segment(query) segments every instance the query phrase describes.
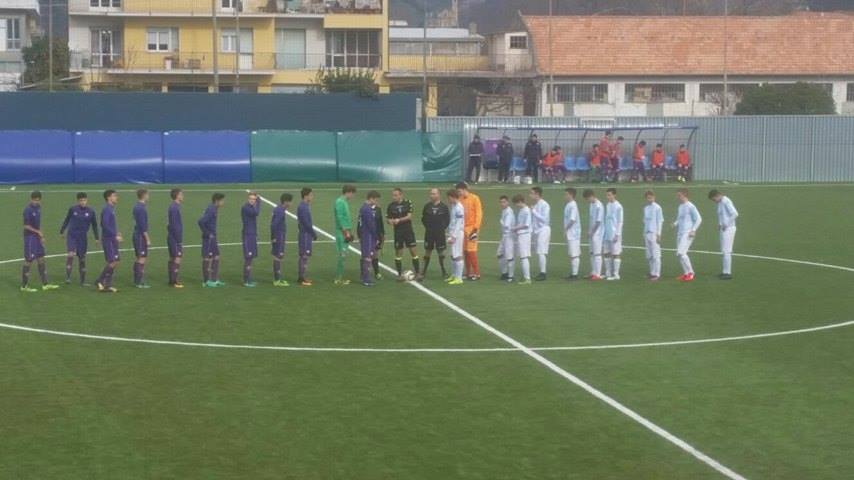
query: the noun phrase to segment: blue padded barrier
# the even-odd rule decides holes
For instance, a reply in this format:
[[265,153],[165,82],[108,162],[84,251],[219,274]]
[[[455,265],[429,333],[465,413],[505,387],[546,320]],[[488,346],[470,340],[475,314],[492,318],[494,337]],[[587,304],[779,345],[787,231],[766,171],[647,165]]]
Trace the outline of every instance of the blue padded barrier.
[[36,130],[34,131],[0,131],[0,184],[47,183],[69,183],[74,182],[72,137],[70,132],[50,130]]
[[250,137],[247,132],[225,131],[173,131],[163,133],[164,182],[169,183],[251,183],[251,162]]
[[164,183],[164,170],[162,146],[162,134],[158,132],[133,132],[121,131],[117,132],[94,131],[90,132],[77,132],[74,136],[74,182],[79,183]]

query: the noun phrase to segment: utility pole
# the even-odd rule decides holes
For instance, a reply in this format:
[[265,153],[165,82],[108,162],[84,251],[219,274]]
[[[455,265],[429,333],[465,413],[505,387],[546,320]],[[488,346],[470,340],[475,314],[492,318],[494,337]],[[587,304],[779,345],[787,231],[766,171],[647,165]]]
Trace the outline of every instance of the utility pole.
[[54,92],[54,75],[53,70],[54,56],[53,47],[54,43],[53,34],[53,0],[48,0],[48,53],[49,67],[48,78],[49,92]]
[[219,93],[219,81],[218,58],[218,45],[219,37],[218,39],[217,14],[217,0],[211,0],[212,28],[213,31],[212,36],[212,52],[213,57],[212,60],[214,83],[214,93]]
[[724,0],[724,27],[723,31],[724,35],[723,72],[723,99],[722,106],[724,115],[729,115],[729,99],[728,70],[728,0]]
[[548,53],[549,59],[548,63],[549,69],[549,97],[550,117],[554,117],[555,89],[554,81],[553,58],[552,26],[553,18],[553,0],[549,0],[548,36]]
[[422,0],[423,20],[422,45],[422,88],[421,111],[421,129],[422,133],[427,133],[427,104],[429,97],[429,93],[427,69],[428,28],[427,21],[428,21],[427,10],[427,0]]
[[235,60],[235,84],[233,88],[234,93],[240,93],[240,66],[241,44],[240,18],[241,0],[233,0],[236,2],[234,6],[235,14],[236,47]]

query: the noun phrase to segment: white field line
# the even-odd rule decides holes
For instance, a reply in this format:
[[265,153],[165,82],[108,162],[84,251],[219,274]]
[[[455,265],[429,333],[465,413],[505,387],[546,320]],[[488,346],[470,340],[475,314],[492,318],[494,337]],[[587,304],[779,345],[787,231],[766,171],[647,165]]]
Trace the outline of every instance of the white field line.
[[[602,392],[516,340],[417,282],[412,282],[408,284],[432,298],[530,357],[553,372],[579,387],[595,397],[691,455],[728,478],[735,480],[744,480],[744,477],[699,450],[691,445]],[[333,235],[315,226],[316,231],[328,238],[334,239]],[[397,273],[387,265],[381,263],[383,269],[393,273]],[[275,207],[275,204],[263,197],[259,196],[261,200]],[[351,250],[360,253],[356,248],[350,246]],[[295,216],[289,212],[289,216]]]

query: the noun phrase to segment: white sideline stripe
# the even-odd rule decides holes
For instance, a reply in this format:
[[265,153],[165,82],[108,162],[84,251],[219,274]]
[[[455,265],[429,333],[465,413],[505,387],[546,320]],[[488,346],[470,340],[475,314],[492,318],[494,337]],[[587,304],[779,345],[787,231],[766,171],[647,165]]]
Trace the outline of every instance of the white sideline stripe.
[[[544,366],[630,418],[661,437],[685,451],[725,476],[733,480],[745,480],[745,478],[669,432],[577,377],[508,335],[495,328],[419,283],[410,281],[409,285],[424,293],[445,306],[529,356]],[[314,227],[317,232],[329,238],[334,239],[332,235],[318,227]],[[271,206],[276,205],[259,194],[260,199]],[[396,272],[386,264],[380,263],[383,269],[392,272]],[[354,247],[350,246],[350,249],[359,253]],[[288,212],[291,217],[295,217],[292,213]]]

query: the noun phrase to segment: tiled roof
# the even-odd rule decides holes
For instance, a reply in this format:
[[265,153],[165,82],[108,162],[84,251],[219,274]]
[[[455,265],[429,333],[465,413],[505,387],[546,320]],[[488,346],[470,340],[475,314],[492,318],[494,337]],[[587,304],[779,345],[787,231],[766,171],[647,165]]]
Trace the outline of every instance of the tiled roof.
[[[567,76],[684,75],[720,75],[724,70],[724,17],[676,16],[665,17],[625,16],[561,16],[552,18],[552,45],[554,74]],[[854,15],[839,13],[799,13],[787,16],[731,16],[726,19],[728,34],[727,72],[734,75],[854,75]],[[533,46],[539,73],[549,74],[548,16],[524,16],[524,21],[533,39]]]

